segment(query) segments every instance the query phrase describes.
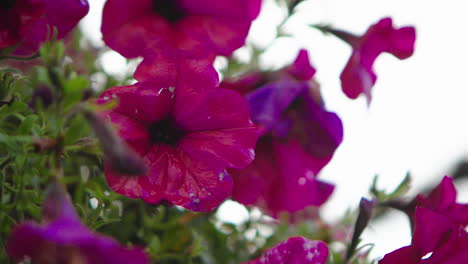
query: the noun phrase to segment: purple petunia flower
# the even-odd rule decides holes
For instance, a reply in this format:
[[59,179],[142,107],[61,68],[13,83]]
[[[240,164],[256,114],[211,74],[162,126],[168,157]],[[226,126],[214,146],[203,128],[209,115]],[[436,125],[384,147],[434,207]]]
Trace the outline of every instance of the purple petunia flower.
[[152,54],[161,49],[174,48],[188,50],[200,49],[209,51],[214,55],[228,55],[243,45],[252,21],[256,18],[260,10],[261,0],[240,0],[236,1],[224,0],[108,0],[104,8],[102,30],[104,40],[107,45],[127,58],[132,58],[145,55],[150,48]]
[[379,263],[382,264],[392,264],[396,263],[403,264],[451,264],[468,263],[468,235],[463,226],[454,224],[445,216],[429,209],[422,207],[417,207],[415,214],[415,228],[411,245],[401,248],[386,255]]
[[262,253],[261,257],[252,261],[244,262],[244,264],[324,264],[326,261],[329,253],[326,244],[320,241],[315,241],[300,237],[292,237],[278,244],[274,247],[266,250]]
[[190,60],[185,60],[168,75],[163,75],[159,78],[146,79],[148,73],[159,70],[166,71],[172,64],[163,67],[151,68],[150,64],[143,64],[136,76],[146,80],[130,86],[115,87],[104,92],[99,101],[106,101],[114,98],[118,99],[118,106],[104,114],[116,127],[120,136],[145,160],[148,170],[145,175],[135,176],[124,175],[112,170],[110,165],[105,167],[106,178],[111,189],[123,195],[133,198],[139,198],[151,203],[166,201],[196,211],[210,211],[219,205],[232,192],[232,178],[226,173],[225,168],[243,168],[250,164],[254,157],[254,148],[258,135],[257,129],[250,119],[248,107],[244,99],[236,92],[224,89],[213,89],[217,83],[217,75],[212,67],[204,68]]
[[149,263],[148,257],[144,251],[140,249],[128,249],[121,246],[113,239],[93,232],[83,225],[75,211],[67,194],[61,185],[55,182],[50,185],[44,204],[43,213],[43,224],[41,225],[34,222],[25,222],[15,227],[6,245],[6,249],[9,256],[18,261],[25,259],[29,259],[34,263],[72,263],[95,264],[105,263],[126,264],[142,264]]
[[[328,198],[334,189],[333,185],[317,180],[316,177],[321,169],[330,161],[336,149],[342,141],[343,133],[342,123],[336,114],[326,111],[316,84],[309,81],[315,71],[308,61],[308,57],[306,51],[301,51],[293,65],[279,72],[279,80],[266,81],[259,79],[257,74],[249,75],[247,79],[241,78],[239,84],[252,84],[251,91],[245,94],[252,115],[252,119],[260,128],[262,136],[256,148],[256,157],[253,163],[245,169],[239,170],[229,170],[234,179],[233,198],[246,205],[260,205],[276,218],[281,211],[295,212],[311,205],[320,207]],[[242,91],[247,91],[248,89],[229,80],[221,87],[238,88]],[[247,184],[254,181],[256,184]]]
[[397,29],[393,27],[391,18],[383,18],[374,25],[372,25],[362,37],[357,37],[345,32],[334,30],[327,30],[331,33],[336,35],[351,44],[353,48],[352,54],[340,77],[343,91],[349,98],[356,99],[362,92],[366,97],[369,104],[371,100],[371,90],[377,79],[377,77],[373,70],[373,66],[374,62],[381,53],[386,52],[391,54],[400,59],[405,59],[409,57],[413,54],[416,35],[414,27],[404,27]]
[[18,45],[14,49],[13,54],[17,56],[29,56],[35,53],[43,42],[51,39],[56,28],[57,32],[56,39],[63,39],[89,11],[89,6],[87,0],[2,0],[0,7],[0,49],[8,48],[11,46]]

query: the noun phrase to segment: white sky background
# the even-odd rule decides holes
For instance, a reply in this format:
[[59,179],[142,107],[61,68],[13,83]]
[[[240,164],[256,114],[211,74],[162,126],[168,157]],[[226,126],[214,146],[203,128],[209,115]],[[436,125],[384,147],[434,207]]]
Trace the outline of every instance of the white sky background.
[[[324,170],[320,177],[336,184],[335,194],[324,208],[324,217],[328,220],[336,219],[349,207],[357,207],[360,197],[366,194],[375,173],[379,174],[380,187],[391,190],[401,181],[407,171],[412,172],[414,191],[429,182],[438,182],[461,157],[468,157],[468,85],[466,81],[468,74],[468,34],[466,30],[468,23],[468,2],[461,0],[450,0],[443,3],[432,0],[395,0],[391,1],[375,0],[307,0],[297,8],[298,12],[284,27],[285,31],[293,35],[295,39],[285,38],[270,43],[274,35],[270,24],[281,21],[281,10],[271,5],[271,0],[264,0],[262,15],[255,23],[250,34],[250,41],[259,45],[272,45],[262,58],[262,65],[266,67],[279,67],[293,60],[300,48],[307,48],[312,62],[318,71],[316,76],[321,85],[328,108],[338,113],[344,124],[345,139],[332,161]],[[368,26],[389,15],[397,26],[414,25],[417,31],[415,54],[409,59],[401,61],[390,55],[384,54],[376,61],[375,68],[378,78],[373,90],[373,101],[368,109],[364,97],[351,101],[341,91],[339,76],[350,55],[351,49],[338,39],[323,34],[313,29],[307,28],[306,24],[325,23],[359,34],[365,33]],[[374,222],[364,235],[367,242],[376,242],[372,256],[381,256],[395,249],[410,243],[409,227],[403,215],[395,213],[386,221]],[[84,20],[83,29],[97,44],[100,40],[100,19],[104,0],[90,0],[91,12]],[[111,73],[117,73],[126,69],[125,60],[119,55],[111,51],[103,58],[105,69]],[[459,188],[459,199],[468,203],[468,182]]]

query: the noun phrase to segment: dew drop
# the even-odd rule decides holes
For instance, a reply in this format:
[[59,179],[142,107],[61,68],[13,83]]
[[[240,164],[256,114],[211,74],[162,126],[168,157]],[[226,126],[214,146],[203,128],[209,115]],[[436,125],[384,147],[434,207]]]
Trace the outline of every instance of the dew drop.
[[305,185],[306,181],[307,181],[305,177],[302,177],[298,179],[298,184],[301,185]]

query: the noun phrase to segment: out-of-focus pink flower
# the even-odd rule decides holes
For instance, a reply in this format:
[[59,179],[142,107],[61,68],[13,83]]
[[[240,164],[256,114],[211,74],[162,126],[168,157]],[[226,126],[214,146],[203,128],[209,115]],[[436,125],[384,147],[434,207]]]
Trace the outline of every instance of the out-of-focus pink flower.
[[216,55],[228,55],[243,45],[252,21],[256,18],[260,10],[261,0],[241,0],[235,1],[223,0],[108,0],[104,8],[102,30],[104,40],[107,45],[127,58],[132,58],[160,51],[160,49],[174,48],[188,50],[200,49],[209,51]]
[[[401,248],[386,255],[379,263],[382,264],[392,264],[396,263],[403,264],[447,264],[468,263],[468,235],[463,226],[454,224],[445,216],[429,209],[422,207],[417,207],[415,214],[415,228],[411,245]],[[427,257],[425,256],[431,254]]]
[[89,7],[87,0],[3,0],[0,6],[0,49],[4,49],[16,45],[12,54],[19,56],[28,56],[34,54],[42,43],[52,38],[55,28],[57,31],[57,39],[61,39],[76,26],[77,23],[88,13]]
[[418,195],[416,198],[416,203],[418,206],[425,207],[441,214],[445,216],[452,221],[457,224],[467,226],[468,224],[468,204],[457,203],[456,200],[457,193],[452,178],[445,176],[439,185],[435,188],[432,191],[428,196],[422,195]]
[[194,211],[210,211],[220,204],[232,192],[232,178],[226,173],[225,168],[243,168],[250,164],[254,157],[254,149],[258,136],[257,129],[250,119],[248,107],[244,99],[236,92],[223,89],[213,89],[217,82],[217,75],[213,68],[201,68],[187,60],[168,75],[157,75],[152,79],[146,79],[148,72],[168,69],[152,68],[147,65],[151,71],[142,70],[137,77],[147,80],[130,86],[115,87],[104,92],[100,98],[100,102],[118,98],[118,107],[104,114],[116,127],[121,137],[145,160],[148,170],[145,175],[135,176],[123,175],[112,170],[110,166],[105,166],[105,174],[109,185],[114,191],[132,198],[139,198],[151,203],[157,203],[164,200]]
[[77,263],[96,264],[105,263],[128,264],[142,264],[149,263],[147,255],[140,249],[128,249],[120,245],[114,239],[93,232],[82,224],[71,203],[68,196],[62,186],[54,182],[49,188],[44,204],[43,213],[43,224],[41,225],[34,222],[25,222],[16,226],[13,231],[7,243],[6,248],[8,255],[15,260],[20,261],[28,257],[34,263]]
[[[373,66],[374,62],[381,53],[386,52],[391,54],[400,59],[405,59],[409,57],[413,54],[416,35],[414,27],[404,27],[397,29],[393,27],[391,18],[384,18],[370,27],[366,33],[361,37],[355,37],[349,34],[343,37],[341,33],[339,37],[349,42],[353,47],[353,51],[351,56],[340,77],[342,84],[342,88],[345,94],[350,98],[354,99],[363,93],[367,98],[369,104],[371,100],[371,89],[377,80],[377,76],[373,70]],[[332,33],[335,31],[331,30],[328,32]]]
[[25,34],[29,31],[30,27],[42,16],[45,10],[45,0],[3,0],[0,4],[0,49],[6,48],[20,42]]
[[329,253],[327,245],[321,241],[310,240],[302,237],[292,237],[276,245],[275,247],[265,250],[259,258],[248,262],[244,262],[244,264],[324,264],[326,261]]
[[[234,179],[233,199],[247,205],[259,205],[266,209],[270,214],[276,217],[281,211],[296,212],[310,205],[319,206],[325,202],[333,191],[333,185],[317,180],[316,177],[321,169],[330,161],[336,149],[342,141],[343,133],[342,123],[336,114],[326,111],[317,89],[316,84],[310,81],[315,71],[308,61],[308,57],[306,51],[301,51],[295,62],[289,67],[282,70],[278,73],[280,79],[270,80],[263,80],[256,74],[250,75],[248,79],[240,78],[241,83],[229,82],[220,87],[236,88],[245,92],[253,120],[259,127],[262,135],[256,148],[256,159],[248,168],[240,170],[229,170]],[[253,85],[250,87],[242,87],[242,85]],[[256,184],[247,184],[254,181]]]

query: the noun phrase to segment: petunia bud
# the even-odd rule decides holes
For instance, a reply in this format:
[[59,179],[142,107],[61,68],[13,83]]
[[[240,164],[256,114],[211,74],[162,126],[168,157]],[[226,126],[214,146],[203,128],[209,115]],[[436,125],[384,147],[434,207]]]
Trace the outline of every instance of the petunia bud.
[[353,234],[351,243],[348,248],[346,258],[348,261],[352,256],[359,242],[359,239],[363,231],[368,224],[372,216],[372,213],[376,205],[376,200],[368,200],[362,197],[359,206],[359,212],[358,217],[356,221]]
[[53,93],[49,86],[45,85],[39,85],[34,91],[32,95],[32,97],[28,104],[31,109],[36,109],[36,107],[38,103],[39,100],[43,106],[41,107],[48,108],[55,100]]
[[84,116],[89,122],[101,144],[106,158],[108,159],[113,169],[117,172],[127,175],[142,175],[146,173],[146,167],[144,161],[132,150],[120,138],[105,120],[95,113],[90,111],[85,111]]

